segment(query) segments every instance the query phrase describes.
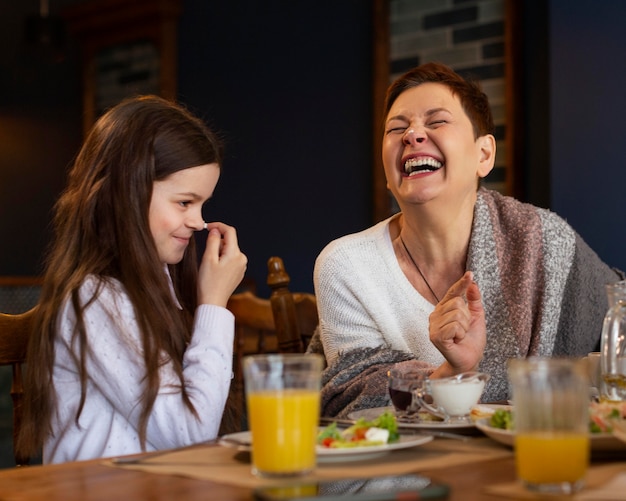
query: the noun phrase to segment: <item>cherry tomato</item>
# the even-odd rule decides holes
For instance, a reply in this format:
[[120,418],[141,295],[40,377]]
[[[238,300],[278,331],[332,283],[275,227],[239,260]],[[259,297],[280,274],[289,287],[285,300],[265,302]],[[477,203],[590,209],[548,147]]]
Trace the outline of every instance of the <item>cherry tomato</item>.
[[333,438],[329,437],[323,439],[322,444],[325,447],[331,447],[331,444],[335,441]]

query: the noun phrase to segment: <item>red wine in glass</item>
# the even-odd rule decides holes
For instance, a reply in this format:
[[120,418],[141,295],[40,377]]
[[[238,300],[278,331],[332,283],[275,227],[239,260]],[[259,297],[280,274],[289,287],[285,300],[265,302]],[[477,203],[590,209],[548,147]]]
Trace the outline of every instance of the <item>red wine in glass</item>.
[[389,394],[397,417],[402,418],[410,417],[416,413],[419,407],[415,404],[413,397],[413,392],[421,387],[425,377],[424,373],[412,371],[402,371],[395,369],[391,369],[388,373],[388,384]]
[[408,407],[411,405],[413,397],[411,392],[398,389],[395,389],[390,387],[389,392],[393,406],[397,411],[406,412]]

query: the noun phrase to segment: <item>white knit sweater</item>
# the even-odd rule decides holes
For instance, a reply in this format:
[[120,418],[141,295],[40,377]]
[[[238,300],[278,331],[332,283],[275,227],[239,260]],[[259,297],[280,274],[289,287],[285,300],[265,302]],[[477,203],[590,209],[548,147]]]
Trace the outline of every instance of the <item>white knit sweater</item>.
[[320,317],[321,338],[324,346],[324,353],[330,366],[334,363],[340,351],[349,351],[356,348],[386,346],[392,349],[412,353],[418,359],[437,366],[443,362],[443,356],[429,340],[428,318],[434,307],[410,283],[401,269],[395,256],[389,233],[389,219],[357,234],[348,235],[329,244],[317,258],[314,277]]
[[[55,346],[55,362],[53,379],[58,405],[52,421],[53,435],[44,443],[43,456],[44,464],[137,453],[141,451],[138,432],[139,417],[141,410],[140,399],[145,390],[143,380],[145,371],[138,328],[133,307],[121,284],[116,282],[111,286],[104,286],[97,300],[85,310],[85,324],[90,348],[86,360],[88,379],[86,400],[77,425],[76,414],[80,399],[79,350],[71,341],[75,320],[74,310],[68,301],[60,315],[58,334]],[[147,430],[147,450],[167,449],[209,440],[217,435],[231,379],[234,330],[234,317],[226,308],[200,304],[196,312],[192,339],[185,353],[183,362],[185,387],[198,414],[199,420],[188,410],[181,397],[180,384],[169,362],[160,369],[161,389],[153,407]],[[80,289],[81,300],[90,298],[96,284],[95,279],[88,279]]]
[[[488,402],[509,398],[506,364],[508,359],[529,356],[580,356],[597,349],[604,315],[607,309],[605,284],[623,279],[625,274],[606,265],[564,220],[554,213],[481,188],[478,192],[466,266],[473,273],[482,295],[486,318],[487,344],[479,369],[492,375],[483,396]],[[360,357],[351,351],[367,348],[381,348],[409,354],[416,359],[438,367],[444,358],[429,340],[428,318],[434,307],[414,289],[400,268],[392,247],[389,231],[390,218],[358,233],[344,236],[328,244],[316,259],[314,281],[320,319],[320,335],[328,365],[342,364],[332,372],[351,378],[357,377],[353,361]]]

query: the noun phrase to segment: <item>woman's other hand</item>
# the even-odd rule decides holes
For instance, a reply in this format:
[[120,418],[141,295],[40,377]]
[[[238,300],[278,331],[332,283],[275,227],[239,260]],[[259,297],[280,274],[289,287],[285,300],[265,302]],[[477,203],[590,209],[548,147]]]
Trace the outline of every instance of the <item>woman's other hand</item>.
[[239,250],[237,235],[235,228],[220,222],[212,222],[207,224],[208,236],[205,251],[199,268],[198,285],[198,304],[211,304],[225,307],[229,298],[243,279],[247,266],[247,257]]
[[433,377],[443,377],[464,372],[476,370],[482,358],[486,343],[486,329],[485,316],[480,291],[477,285],[473,280],[473,273],[468,271],[464,274],[462,278],[450,287],[446,294],[436,307],[429,319],[429,329],[430,339],[446,358],[446,362],[433,372]]

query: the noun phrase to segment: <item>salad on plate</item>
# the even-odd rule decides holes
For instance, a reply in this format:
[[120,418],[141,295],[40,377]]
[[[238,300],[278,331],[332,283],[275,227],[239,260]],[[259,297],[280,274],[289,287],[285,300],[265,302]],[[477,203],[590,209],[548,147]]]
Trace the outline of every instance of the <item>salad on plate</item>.
[[[589,431],[591,434],[608,433],[612,433],[614,428],[617,423],[626,423],[626,402],[614,402],[604,401],[600,402],[592,401],[589,407]],[[498,409],[493,413],[489,419],[489,425],[494,428],[506,430],[514,430],[514,418],[512,410]]]
[[385,412],[372,420],[367,420],[364,418],[359,418],[354,424],[349,427],[344,429],[340,429],[335,421],[318,432],[317,443],[322,447],[335,449],[344,448],[366,447],[394,443],[399,441],[400,437],[398,430],[398,426],[395,415],[390,412]]

